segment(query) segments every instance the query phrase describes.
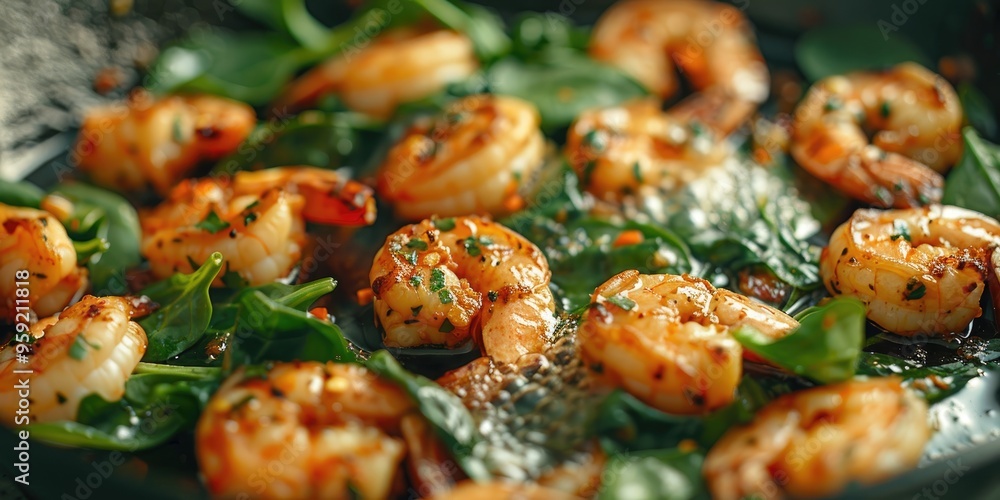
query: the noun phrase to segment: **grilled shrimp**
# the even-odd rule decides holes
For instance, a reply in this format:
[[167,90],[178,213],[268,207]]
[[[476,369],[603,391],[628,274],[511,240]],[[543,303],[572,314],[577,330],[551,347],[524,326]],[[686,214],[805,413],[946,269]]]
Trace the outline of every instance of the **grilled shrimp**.
[[550,271],[547,262],[539,249],[524,237],[501,225],[484,218],[469,216],[452,219],[427,220],[406,226],[389,236],[376,255],[369,275],[374,296],[375,321],[382,326],[386,345],[404,347],[433,344],[454,347],[473,337],[483,353],[501,362],[512,362],[525,353],[540,352],[547,346],[555,324],[553,296],[549,288]]
[[690,0],[630,0],[616,4],[603,14],[593,30],[589,52],[593,58],[614,65],[634,77],[651,91],[662,98],[669,98],[679,90],[679,83],[674,65],[679,67],[697,90],[718,96],[726,102],[737,123],[745,121],[768,96],[769,75],[749,24],[737,8],[717,2]]
[[137,190],[151,186],[161,195],[165,194],[202,161],[217,159],[235,150],[256,125],[255,113],[247,104],[219,97],[204,95],[175,95],[157,99],[143,91],[136,91],[126,103],[93,110],[84,118],[72,157],[81,171],[86,172],[96,183],[122,191]]
[[444,217],[473,214],[502,215],[522,208],[518,192],[520,181],[530,179],[544,162],[545,148],[537,110],[531,104],[516,98],[476,94],[454,102],[441,115],[417,122],[391,150],[379,170],[377,190],[381,197],[393,203],[396,215],[409,220],[418,220],[435,215]]
[[835,230],[820,259],[820,274],[827,288],[833,295],[855,296],[866,304],[868,318],[890,331],[900,334],[963,332],[973,319],[981,315],[980,300],[988,279],[990,254],[1000,243],[1000,222],[974,211],[952,206],[934,205],[922,208],[887,210],[864,209],[856,211],[850,219]]
[[471,40],[464,35],[453,31],[410,27],[386,30],[364,47],[349,49],[310,71],[290,85],[279,99],[275,106],[301,109],[310,106],[325,95],[335,94],[351,109],[384,119],[389,118],[400,104],[418,100],[442,90],[450,83],[465,80],[479,68]]
[[669,188],[685,184],[699,177],[706,169],[717,166],[731,156],[731,150],[725,142],[715,140],[715,131],[704,127],[694,120],[679,119],[672,112],[664,113],[657,102],[650,100],[640,100],[618,106],[587,111],[581,114],[570,127],[564,154],[580,178],[584,188],[602,200],[615,200],[624,195],[636,193],[642,186],[660,186]]
[[[374,221],[375,207],[371,189],[356,182],[343,179],[333,171],[304,167],[285,167],[254,172],[239,172],[231,179],[206,179],[188,180],[177,186],[161,205],[143,214],[141,221],[144,235],[142,249],[156,278],[165,278],[177,272],[192,272],[192,265],[199,265],[215,252],[221,252],[226,259],[227,270],[237,273],[250,284],[261,284],[285,277],[299,259],[306,239],[304,220],[337,225],[365,225]],[[215,284],[222,285],[221,276]]]
[[32,423],[66,420],[75,420],[80,400],[91,394],[96,394],[108,401],[118,401],[125,394],[125,382],[141,359],[147,347],[147,337],[141,326],[131,320],[135,308],[130,300],[119,297],[96,297],[88,295],[56,316],[43,319],[31,326],[30,333],[36,339],[30,346],[28,364],[16,360],[15,346],[9,345],[0,352],[0,380],[4,384],[0,394],[0,411],[7,415],[14,415],[20,398],[15,388],[19,380],[29,379],[31,400],[29,418]]
[[897,377],[842,382],[785,395],[760,410],[749,425],[731,429],[710,450],[702,467],[713,497],[719,499],[801,497],[823,497],[835,494],[851,482],[874,483],[915,467],[930,436],[927,405],[923,400],[901,386]]
[[498,499],[521,500],[568,500],[582,498],[557,490],[527,483],[507,483],[498,481],[484,482],[477,482],[469,480],[461,483],[448,492],[430,497],[434,500]]
[[[0,218],[3,228],[0,232],[0,304],[0,318],[13,319],[17,312],[25,313],[29,308],[41,317],[57,313],[75,298],[81,296],[88,284],[87,270],[77,266],[77,255],[73,244],[61,223],[48,212],[29,208],[15,207],[0,204]],[[28,282],[28,287],[18,287],[17,282]],[[26,276],[18,271],[28,271]]]
[[716,289],[705,280],[684,275],[645,275],[631,269],[614,276],[595,290],[592,301],[578,332],[579,350],[592,369],[646,403],[663,411],[673,413],[702,413],[731,403],[742,372],[742,346],[729,333],[731,328],[748,325],[773,337],[781,337],[797,327],[797,321],[778,310],[727,290]]
[[[960,128],[963,116],[961,106],[954,89],[941,77],[914,63],[904,63],[884,72],[860,72],[826,78],[814,85],[796,111],[790,151],[797,163],[809,172],[845,194],[867,203],[883,207],[909,208],[940,201],[944,182],[941,173],[954,164],[961,154]],[[866,134],[873,131],[874,135],[870,144]]]
[[198,463],[207,487],[213,495],[230,498],[350,498],[352,490],[364,498],[388,498],[402,478],[398,472],[406,452],[405,442],[399,436],[400,419],[414,409],[411,401],[399,388],[382,380],[359,365],[307,362],[277,364],[264,376],[252,376],[239,372],[228,379],[208,403],[196,427],[195,438]]

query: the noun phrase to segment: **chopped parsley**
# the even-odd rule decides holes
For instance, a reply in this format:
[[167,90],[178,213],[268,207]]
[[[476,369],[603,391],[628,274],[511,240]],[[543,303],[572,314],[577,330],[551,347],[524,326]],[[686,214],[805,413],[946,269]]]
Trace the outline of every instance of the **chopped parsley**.
[[643,177],[641,171],[641,167],[638,161],[633,164],[633,174],[635,178],[638,183],[642,183],[644,182]]
[[254,208],[260,204],[258,199],[243,209],[246,213],[244,216],[244,226],[248,225],[259,217],[256,212],[250,211]]
[[444,333],[449,333],[454,330],[455,326],[450,323],[450,321],[446,318],[439,329],[439,332]]
[[447,289],[443,289],[438,292],[438,298],[442,304],[449,304],[453,302],[454,298],[453,294]]
[[824,110],[828,112],[833,111],[840,109],[843,105],[842,101],[838,97],[834,96],[828,99],[824,106]]
[[410,278],[409,283],[415,288],[419,288],[419,287],[422,283],[422,276],[419,275],[415,275]]
[[477,238],[472,235],[464,240],[464,246],[469,255],[475,257],[480,256],[482,252],[480,245],[487,246],[492,244],[493,240],[485,236]]
[[907,282],[905,296],[905,300],[916,300],[922,298],[926,293],[926,286],[916,278],[912,278]]
[[420,251],[426,251],[428,248],[428,244],[424,241],[420,239],[412,239],[407,242],[406,247]]
[[592,130],[583,136],[583,144],[595,152],[603,152],[607,145],[605,136],[598,130]]
[[422,305],[420,306],[411,307],[411,312],[413,316],[417,316],[420,312],[421,311],[423,306]]
[[217,233],[230,227],[229,223],[221,219],[216,212],[212,208],[204,219],[194,226],[198,228],[213,234]]
[[891,240],[895,241],[896,240],[902,238],[907,241],[912,242],[911,234],[910,234],[908,226],[905,221],[897,219],[893,223],[893,232],[891,235]]
[[412,265],[416,265],[417,263],[417,254],[416,250],[413,250],[409,252],[405,252],[404,254],[408,262]]
[[442,231],[449,231],[455,228],[455,218],[445,218],[443,219],[433,219],[432,223],[434,227]]
[[890,108],[890,104],[886,101],[884,101],[881,106],[880,109],[880,114],[883,118],[887,118],[890,114],[891,110]]
[[620,295],[615,295],[607,298],[608,302],[625,310],[629,311],[636,307],[636,302],[624,296]]
[[443,272],[440,268],[435,268],[431,270],[430,289],[431,292],[437,292],[445,287],[445,276]]

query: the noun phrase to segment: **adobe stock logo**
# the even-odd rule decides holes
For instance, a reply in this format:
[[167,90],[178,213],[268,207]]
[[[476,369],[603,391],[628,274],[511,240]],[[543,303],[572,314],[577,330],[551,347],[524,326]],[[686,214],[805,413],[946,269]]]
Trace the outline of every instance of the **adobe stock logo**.
[[888,21],[880,18],[877,22],[877,26],[885,41],[888,41],[891,32],[899,31],[900,27],[908,21],[919,9],[923,5],[928,1],[926,0],[904,0],[901,5],[891,4],[891,14]]

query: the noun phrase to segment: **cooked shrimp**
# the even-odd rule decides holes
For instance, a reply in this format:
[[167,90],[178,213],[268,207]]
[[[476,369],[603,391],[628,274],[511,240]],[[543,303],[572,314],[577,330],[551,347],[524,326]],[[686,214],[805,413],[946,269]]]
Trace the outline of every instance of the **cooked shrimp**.
[[750,26],[740,11],[733,6],[715,2],[691,0],[662,1],[658,0],[631,0],[615,4],[603,14],[593,30],[589,52],[593,58],[614,65],[634,77],[653,93],[663,98],[669,98],[679,90],[679,83],[674,65],[679,67],[697,90],[722,97],[738,123],[744,121],[768,96],[769,76],[762,56],[758,49]]
[[503,215],[521,208],[518,191],[521,181],[530,180],[544,161],[545,149],[537,110],[531,104],[516,98],[487,95],[475,95],[453,102],[442,115],[418,121],[390,151],[379,171],[377,188],[381,197],[393,203],[396,215],[409,220],[418,220],[435,215],[444,217],[473,214]]
[[[59,312],[75,298],[80,297],[88,285],[87,270],[77,266],[77,255],[73,244],[61,223],[50,212],[0,204],[0,217],[3,229],[0,233],[0,304],[0,318],[13,319],[17,312],[25,313],[30,309],[40,316],[47,316]],[[18,286],[17,282],[28,282],[28,286]]]
[[773,337],[781,337],[797,327],[797,321],[778,310],[729,291],[715,288],[705,280],[688,276],[644,275],[631,269],[614,276],[595,290],[592,301],[578,332],[579,350],[592,369],[646,403],[663,411],[673,413],[701,413],[718,408],[732,401],[742,372],[742,347],[729,333],[731,328],[748,325]]
[[525,353],[540,352],[547,346],[555,324],[553,296],[549,288],[550,271],[547,262],[539,249],[524,237],[501,225],[484,218],[471,216],[452,219],[425,220],[420,223],[406,226],[389,236],[376,255],[369,275],[375,298],[374,305],[376,320],[385,331],[385,345],[401,347],[428,345],[457,346],[472,337],[484,353],[501,362],[512,362]]
[[703,472],[713,496],[720,499],[802,497],[826,497],[837,493],[851,482],[874,483],[915,467],[930,436],[927,405],[923,400],[901,386],[899,378],[887,377],[828,385],[786,395],[772,402],[758,412],[752,423],[728,431],[710,450],[703,465]]
[[418,100],[444,89],[447,85],[470,77],[479,67],[471,40],[463,34],[447,30],[408,27],[388,29],[364,46],[350,48],[312,70],[291,84],[275,104],[278,108],[285,106],[294,110],[311,106],[324,95],[335,94],[351,109],[384,119],[389,118],[400,104]]
[[486,482],[476,482],[471,480],[460,483],[453,489],[443,494],[433,495],[432,500],[504,499],[513,500],[567,500],[581,498],[558,490],[528,483],[513,483],[496,481]]
[[156,99],[144,91],[136,91],[126,103],[93,110],[84,118],[72,157],[80,169],[85,172],[98,184],[123,191],[143,189],[151,185],[159,194],[165,194],[202,161],[217,159],[235,150],[257,124],[254,112],[247,104],[219,97],[204,95],[177,95]]
[[[909,208],[940,201],[942,194],[943,172],[957,161],[962,150],[959,132],[963,116],[961,106],[954,89],[941,77],[914,63],[904,63],[884,72],[861,72],[827,78],[814,85],[796,111],[790,153],[803,168],[845,194],[867,203],[883,207]],[[875,134],[870,144],[867,133]]]
[[981,315],[980,301],[989,272],[988,256],[1000,243],[1000,222],[976,212],[958,207],[934,205],[922,208],[889,210],[861,209],[834,231],[820,258],[820,275],[831,294],[855,296],[867,305],[868,318],[890,331],[900,334],[963,332],[973,319]]
[[30,333],[36,340],[30,345],[29,360],[27,364],[16,360],[15,345],[9,345],[0,352],[0,380],[4,384],[0,394],[0,411],[14,416],[20,398],[15,388],[19,380],[29,379],[31,401],[29,418],[32,423],[66,420],[75,420],[80,401],[92,393],[108,401],[117,401],[123,397],[127,379],[142,358],[147,346],[146,334],[140,325],[130,320],[135,308],[130,300],[119,297],[96,297],[87,295],[55,317],[43,319],[31,327]]
[[682,120],[662,111],[658,103],[652,100],[641,100],[613,107],[590,110],[581,114],[570,127],[565,148],[565,156],[580,178],[584,188],[599,198],[607,200],[618,200],[624,195],[637,193],[642,186],[656,186],[668,188],[683,185],[699,177],[705,170],[720,165],[733,154],[726,142],[715,140],[714,132],[690,120]]
[[[250,284],[260,284],[286,277],[300,257],[306,238],[303,220],[340,225],[365,225],[374,221],[375,209],[371,189],[356,182],[343,179],[333,171],[303,167],[286,167],[255,172],[239,172],[231,179],[210,179],[188,180],[177,186],[161,205],[143,214],[141,220],[144,236],[142,249],[156,278],[165,278],[177,272],[190,272],[215,252],[221,252],[226,259],[226,270],[237,273]],[[222,285],[221,275],[214,284]]]
[[359,365],[309,362],[276,364],[265,376],[252,376],[239,372],[228,379],[208,403],[198,422],[195,433],[196,451],[200,469],[208,489],[213,495],[231,498],[351,498],[352,489],[363,498],[388,498],[403,477],[398,474],[407,448],[399,435],[400,419],[414,409],[410,399],[396,386],[382,380]]

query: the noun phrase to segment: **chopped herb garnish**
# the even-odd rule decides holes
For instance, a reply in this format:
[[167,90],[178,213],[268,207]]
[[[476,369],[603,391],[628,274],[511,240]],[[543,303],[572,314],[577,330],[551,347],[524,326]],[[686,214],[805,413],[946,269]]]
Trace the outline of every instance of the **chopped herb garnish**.
[[404,254],[408,262],[412,265],[416,265],[417,263],[417,254],[416,250],[413,250]]
[[905,221],[896,219],[893,223],[893,232],[890,239],[894,241],[900,238],[902,238],[907,241],[912,242],[911,235],[907,224]]
[[638,183],[643,183],[643,177],[641,171],[641,167],[639,162],[635,162],[633,165],[633,174],[635,178]]
[[891,111],[889,103],[886,101],[887,102],[883,102],[880,108],[880,114],[883,118],[887,118],[890,114]]
[[182,119],[181,115],[175,115],[174,119],[172,123],[172,135],[174,142],[181,143],[187,142],[182,127]]
[[455,218],[445,218],[443,219],[436,219],[432,220],[432,224],[438,229],[442,231],[449,231],[455,228]]
[[67,397],[60,392],[56,392],[56,395],[58,404],[63,404],[67,401]]
[[420,312],[421,311],[423,306],[422,305],[420,306],[411,307],[411,312],[413,316],[417,316]]
[[246,213],[244,216],[244,225],[248,225],[252,222],[258,218],[258,213],[250,211],[254,208],[259,205],[259,200],[252,203],[243,209]]
[[836,97],[830,97],[827,101],[824,106],[824,111],[832,111],[840,109],[843,105],[842,101]]
[[454,330],[455,326],[450,323],[450,321],[446,318],[439,329],[439,332],[444,333],[449,333]]
[[598,130],[592,130],[583,136],[583,141],[585,146],[596,152],[602,152],[606,147],[606,141],[604,135]]
[[438,292],[439,301],[443,304],[449,304],[453,302],[454,298],[453,294],[447,289],[443,289]]
[[419,275],[415,275],[410,278],[409,283],[415,288],[419,288],[419,287],[422,283],[422,276]]
[[223,221],[213,209],[207,215],[204,219],[195,225],[198,228],[213,234],[217,233],[230,227],[230,223]]
[[636,302],[624,296],[620,295],[615,295],[607,298],[608,302],[617,306],[625,310],[629,311],[636,307]]
[[907,283],[905,297],[906,300],[916,300],[922,298],[926,293],[926,286],[916,278],[911,278]]
[[499,297],[499,293],[496,291],[492,291],[492,290],[487,293],[488,297],[491,302],[495,302],[497,301]]
[[694,138],[700,137],[706,134],[707,130],[701,123],[696,121],[692,121],[689,126]]
[[407,242],[406,246],[409,248],[418,250],[419,251],[426,251],[428,248],[428,244],[424,241],[420,239],[412,239]]
[[442,270],[438,268],[434,268],[431,272],[430,287],[430,292],[437,292],[445,287],[445,276]]
[[475,257],[480,256],[482,252],[479,245],[486,246],[490,245],[494,242],[491,238],[484,236],[478,238],[471,236],[464,240],[464,246],[469,255]]
[[248,394],[232,406],[230,411],[237,411],[239,410],[250,402],[257,398],[252,394]]

